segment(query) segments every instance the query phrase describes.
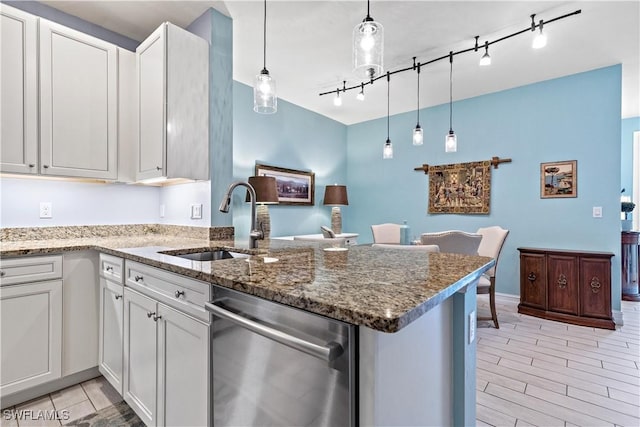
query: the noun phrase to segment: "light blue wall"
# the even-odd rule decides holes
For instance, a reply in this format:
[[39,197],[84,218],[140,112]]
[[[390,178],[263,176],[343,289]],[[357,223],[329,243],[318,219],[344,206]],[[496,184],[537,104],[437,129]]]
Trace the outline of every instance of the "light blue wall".
[[[253,88],[234,81],[233,90],[233,173],[235,180],[244,180],[253,175],[256,162],[281,167],[315,172],[315,206],[296,206],[274,205],[270,206],[272,236],[279,236],[297,234],[320,233],[320,225],[330,225],[330,208],[322,205],[324,189],[327,184],[344,184],[346,180],[346,126],[323,116],[282,100],[278,99],[278,111],[273,115],[263,115],[253,112]],[[245,193],[237,189],[234,195],[232,209],[236,236],[247,236],[249,224],[249,208],[244,201]],[[349,230],[350,224],[345,220],[342,229]],[[213,200],[213,204],[221,202]]]
[[[422,232],[455,229],[474,231],[479,227],[497,224],[510,230],[498,267],[497,292],[519,294],[519,264],[517,247],[526,246],[609,251],[614,253],[612,273],[614,309],[620,308],[620,225],[619,220],[621,105],[621,65],[605,68],[460,101],[454,103],[453,127],[458,137],[458,152],[444,153],[444,137],[448,130],[448,105],[441,105],[421,111],[421,123],[425,131],[425,144],[420,147],[411,146],[411,131],[415,123],[415,112],[391,116],[391,138],[394,145],[394,159],[382,161],[382,149],[386,136],[386,118],[348,126],[347,169],[350,205],[343,210],[348,229],[360,233],[359,242],[372,241],[370,224],[407,220],[414,236]],[[437,165],[489,159],[493,156],[512,158],[513,162],[492,170],[491,215],[431,215],[426,213],[427,205],[428,177],[412,169],[423,164]],[[578,197],[569,199],[540,199],[539,176],[540,163],[576,159],[578,166]],[[603,218],[592,218],[592,206],[603,206]]]
[[[625,188],[626,190],[624,194],[627,196],[633,196],[633,133],[636,131],[640,131],[640,117],[626,118],[622,120],[622,124],[621,155],[621,188]],[[636,185],[640,185],[640,183],[636,183]]]

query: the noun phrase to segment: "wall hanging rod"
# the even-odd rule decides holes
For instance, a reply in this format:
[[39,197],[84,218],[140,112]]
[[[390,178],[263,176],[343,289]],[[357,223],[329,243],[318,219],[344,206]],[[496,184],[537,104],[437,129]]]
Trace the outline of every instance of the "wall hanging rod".
[[[356,85],[349,87],[343,86],[343,88],[320,93],[319,96],[339,93],[348,91],[354,89],[361,89],[366,85],[371,85],[377,80],[388,77],[386,73],[368,81],[359,83]],[[420,67],[431,64],[444,59],[449,59],[450,53],[448,53],[439,57],[423,62],[414,63],[412,66],[392,71],[388,71],[388,75],[392,75],[416,69],[416,67]],[[513,33],[490,42],[487,45],[489,46],[524,33],[535,31],[536,28],[540,27],[540,23],[536,24],[533,24],[522,30]],[[547,21],[542,21],[544,26],[557,21],[581,13],[581,9],[580,9],[573,12],[562,15]],[[477,45],[478,35],[475,39],[475,44],[473,47],[454,52],[451,54],[454,56],[472,51],[476,51],[485,45],[479,46]],[[531,15],[532,19],[536,15]]]

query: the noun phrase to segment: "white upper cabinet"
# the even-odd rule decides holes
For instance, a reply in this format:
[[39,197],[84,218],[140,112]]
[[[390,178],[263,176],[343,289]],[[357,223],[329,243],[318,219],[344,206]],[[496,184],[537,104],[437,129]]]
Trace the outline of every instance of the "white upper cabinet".
[[118,62],[116,46],[99,39],[51,22],[41,19],[39,37],[40,45],[40,123],[41,175],[51,175],[92,178],[113,180],[117,178],[118,110],[118,93],[117,80]]
[[0,3],[0,95],[1,103],[0,148],[0,172],[38,174],[37,105],[37,17]]
[[209,179],[209,147],[208,124],[209,109],[208,76],[208,43],[203,39],[170,23],[164,23],[136,49],[136,55],[138,90],[138,117],[139,127],[138,147],[136,155],[136,181],[157,178],[181,178],[203,180]]

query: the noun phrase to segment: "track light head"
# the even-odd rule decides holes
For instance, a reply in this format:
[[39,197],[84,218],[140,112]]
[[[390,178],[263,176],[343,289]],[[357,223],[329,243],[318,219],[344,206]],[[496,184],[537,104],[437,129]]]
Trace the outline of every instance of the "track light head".
[[547,38],[546,34],[543,33],[543,20],[539,20],[539,33],[535,36],[531,46],[535,49],[539,49],[545,47],[547,43]]
[[488,41],[485,41],[485,52],[481,59],[478,65],[485,66],[491,65],[491,58],[488,52]]
[[337,89],[336,96],[334,99],[333,104],[334,102],[334,106],[338,107],[342,105],[342,99],[340,95],[340,89]]

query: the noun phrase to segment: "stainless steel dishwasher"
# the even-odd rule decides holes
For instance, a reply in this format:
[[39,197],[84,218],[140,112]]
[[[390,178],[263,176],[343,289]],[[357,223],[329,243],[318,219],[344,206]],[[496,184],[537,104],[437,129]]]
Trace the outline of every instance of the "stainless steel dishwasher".
[[213,301],[205,306],[212,314],[212,331],[213,423],[215,427],[228,426],[355,426],[357,409],[355,394],[355,326],[220,287],[214,285]]

